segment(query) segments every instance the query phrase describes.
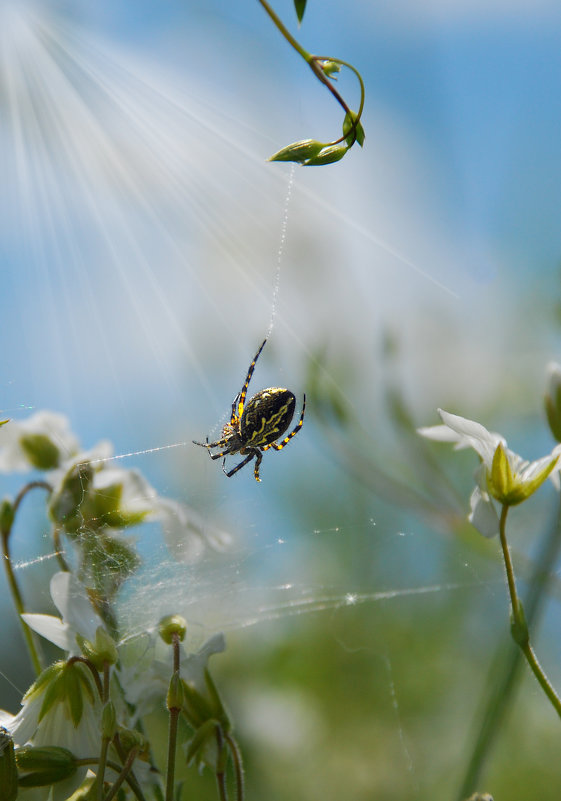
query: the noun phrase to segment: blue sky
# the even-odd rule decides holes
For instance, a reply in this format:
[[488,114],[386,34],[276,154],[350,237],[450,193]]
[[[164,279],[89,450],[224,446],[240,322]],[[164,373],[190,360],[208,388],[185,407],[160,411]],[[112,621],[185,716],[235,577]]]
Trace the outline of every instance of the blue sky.
[[[395,325],[404,343],[404,381],[413,397],[432,410],[448,393],[474,404],[496,397],[506,356],[517,350],[516,380],[525,385],[540,377],[556,340],[540,328],[556,301],[561,240],[557,211],[561,205],[559,12],[554,3],[451,2],[345,3],[311,1],[299,37],[308,49],[352,61],[363,73],[367,88],[365,148],[327,170],[295,170],[277,301],[273,299],[282,219],[287,205],[289,167],[267,164],[265,158],[285,143],[304,137],[338,135],[339,109],[283,40],[256,2],[144,3],[41,3],[36,11],[58,44],[43,50],[18,27],[3,42],[4,58],[14,82],[4,85],[5,122],[0,130],[7,174],[2,239],[7,268],[0,308],[3,321],[4,409],[47,406],[68,413],[88,444],[107,433],[127,452],[167,441],[201,437],[200,427],[217,426],[225,402],[274,314],[277,323],[275,361],[263,363],[264,381],[299,381],[297,368],[318,342],[343,330],[358,359],[367,358],[385,326]],[[296,32],[291,2],[275,5]],[[371,403],[375,373],[356,406]],[[341,88],[356,98],[355,84],[341,75]],[[26,26],[26,4],[17,4]],[[522,308],[528,326],[517,325]]]

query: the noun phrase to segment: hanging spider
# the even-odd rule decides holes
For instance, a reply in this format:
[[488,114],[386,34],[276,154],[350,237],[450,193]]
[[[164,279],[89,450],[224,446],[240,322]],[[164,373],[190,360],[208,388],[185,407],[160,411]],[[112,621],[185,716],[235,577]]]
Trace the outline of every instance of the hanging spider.
[[[226,476],[230,477],[255,458],[254,473],[256,481],[260,481],[259,470],[263,452],[271,448],[281,451],[302,427],[305,413],[306,399],[304,394],[301,416],[298,423],[291,433],[278,442],[291,423],[294,414],[296,402],[295,395],[286,388],[272,387],[261,390],[254,395],[245,403],[246,394],[258,359],[267,341],[265,338],[249,367],[243,387],[232,403],[231,418],[224,426],[220,438],[214,442],[203,442],[192,441],[198,445],[207,448],[211,459],[223,458],[222,468]],[[247,457],[229,471],[225,470],[226,455],[238,453]],[[220,452],[213,454],[209,452],[218,447]]]

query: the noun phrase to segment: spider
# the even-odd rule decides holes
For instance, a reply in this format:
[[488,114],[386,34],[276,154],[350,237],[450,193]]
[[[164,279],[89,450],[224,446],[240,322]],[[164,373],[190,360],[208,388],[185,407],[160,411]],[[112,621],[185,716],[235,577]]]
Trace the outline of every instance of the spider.
[[[222,469],[226,476],[231,477],[255,457],[254,474],[256,480],[260,482],[259,469],[262,459],[262,452],[271,448],[281,451],[303,426],[306,398],[304,394],[301,414],[298,425],[278,443],[277,439],[288,429],[293,417],[296,403],[295,395],[286,388],[272,387],[261,390],[254,395],[245,403],[246,394],[258,359],[267,341],[265,338],[249,367],[243,387],[233,401],[230,420],[224,426],[220,438],[214,442],[202,442],[192,441],[198,445],[207,448],[211,459],[223,458]],[[246,457],[230,471],[225,470],[226,455],[239,453]],[[220,452],[213,454],[209,451],[218,447]]]

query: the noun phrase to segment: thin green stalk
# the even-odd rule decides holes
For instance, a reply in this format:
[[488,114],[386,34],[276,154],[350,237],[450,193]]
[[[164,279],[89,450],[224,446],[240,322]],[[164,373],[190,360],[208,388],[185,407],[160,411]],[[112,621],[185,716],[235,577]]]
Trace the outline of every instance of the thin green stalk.
[[503,503],[499,524],[499,533],[504,562],[513,617],[515,621],[519,622],[522,613],[519,599],[517,594],[514,573],[510,551],[506,537],[506,522],[509,506]]
[[233,761],[236,780],[236,793],[237,801],[243,801],[244,797],[244,780],[243,767],[241,753],[236,741],[230,734],[226,733],[225,736],[225,740],[228,745]]
[[561,717],[561,700],[555,691],[542,668],[529,641],[529,633],[522,605],[517,593],[513,567],[510,552],[506,538],[506,520],[509,507],[503,503],[499,524],[499,533],[507,577],[507,581],[511,603],[512,617],[511,629],[515,640],[521,649],[531,669],[547,697],[559,716]]
[[[174,702],[168,705],[169,715],[168,750],[166,777],[166,793],[165,797],[166,801],[173,801],[174,797],[174,783],[177,740],[178,721],[181,708]],[[174,633],[172,636],[173,658],[173,670],[172,683],[175,680],[180,681],[180,640],[178,634]]]
[[[136,783],[132,781],[132,776],[130,773],[130,766],[128,767],[129,773],[123,774],[123,780],[127,782],[133,793],[139,801],[147,801]],[[98,765],[100,761],[96,758],[83,758],[81,759],[76,759],[75,764],[78,766]],[[124,766],[109,760],[107,762],[107,766],[120,775],[122,774],[126,766],[126,762]],[[136,754],[136,749],[133,749],[134,753],[131,760],[131,766]],[[117,789],[122,785],[122,780]]]
[[[139,801],[146,801],[137,779],[132,769],[127,776],[127,782],[135,795]],[[113,741],[113,743],[123,766],[126,762],[126,755],[119,738],[119,734],[117,732]],[[113,768],[113,763],[107,761],[107,766]],[[117,768],[120,771],[122,766]]]
[[[361,117],[364,105],[365,91],[363,80],[359,73],[353,66],[346,62],[336,58],[315,56],[306,51],[289,31],[281,20],[266,0],[258,0],[274,24],[285,39],[306,62],[316,77],[331,93],[347,114],[351,113],[349,107],[332,82],[324,72],[322,64],[326,61],[332,61],[348,68],[355,74],[359,81],[361,92],[361,98],[359,110],[353,123],[353,130],[356,138],[356,128]],[[343,141],[348,137],[348,133],[334,141],[329,143],[329,147]]]
[[[123,766],[117,779],[105,797],[103,801],[111,801],[117,794],[123,783],[128,780],[128,775],[132,768],[133,763],[139,751],[138,747],[131,749],[131,750],[125,763]],[[129,785],[132,786],[129,781]]]
[[34,671],[38,676],[41,672],[42,668],[31,630],[24,621],[21,616],[25,611],[23,600],[13,569],[10,557],[9,546],[9,532],[2,531],[2,546],[4,563],[9,587],[25,641],[29,652]]
[[[99,766],[97,778],[98,782],[98,797],[99,801],[103,801],[103,790],[108,753],[111,737],[104,731],[102,735]],[[109,697],[110,671],[110,666],[108,662],[104,662],[102,696],[102,703],[107,704]]]
[[312,56],[307,52],[291,34],[266,0],[258,0],[277,28],[286,40],[299,54],[311,67]]
[[[485,701],[475,729],[474,745],[456,801],[462,801],[472,794],[481,783],[480,779],[484,764],[491,751],[494,741],[508,714],[523,662],[523,655],[521,649],[512,647],[512,638],[505,639],[500,644],[489,668],[488,678],[484,685],[488,688]],[[536,560],[534,568],[528,582],[529,587],[524,606],[527,625],[531,627],[537,624],[546,598],[548,586],[552,579],[550,566],[557,562],[561,548],[561,501],[558,506],[555,522],[550,526]]]
[[2,552],[8,583],[22,631],[30,656],[33,667],[37,675],[41,674],[42,667],[35,641],[31,630],[24,621],[21,616],[25,611],[22,595],[12,565],[10,553],[10,538],[15,517],[21,503],[30,490],[37,488],[46,489],[49,493],[53,490],[48,483],[41,481],[32,481],[23,487],[14,500],[12,507],[12,518],[9,524],[2,528],[1,534],[2,542]]
[[228,801],[228,798],[226,782],[226,775],[224,753],[224,741],[221,727],[217,724],[216,728],[217,750],[217,763],[218,767],[216,773],[216,777],[219,797],[220,801]]

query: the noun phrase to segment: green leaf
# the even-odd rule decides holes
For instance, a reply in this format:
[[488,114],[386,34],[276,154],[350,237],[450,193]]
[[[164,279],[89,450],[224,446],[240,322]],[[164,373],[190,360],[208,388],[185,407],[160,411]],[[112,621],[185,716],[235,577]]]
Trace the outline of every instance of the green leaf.
[[346,113],[343,123],[343,133],[346,138],[347,143],[350,147],[354,143],[355,139],[361,147],[363,146],[365,135],[363,127],[360,121],[356,122],[356,126],[353,130],[353,124],[357,119],[357,114],[352,111]]
[[307,0],[294,0],[294,5],[299,24],[301,23],[305,12]]

